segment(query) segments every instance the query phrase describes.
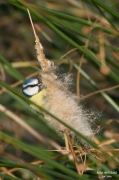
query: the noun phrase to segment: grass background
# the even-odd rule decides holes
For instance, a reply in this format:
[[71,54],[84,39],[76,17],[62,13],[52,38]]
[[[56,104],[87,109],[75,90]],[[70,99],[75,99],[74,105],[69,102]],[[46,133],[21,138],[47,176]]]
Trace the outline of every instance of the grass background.
[[[100,0],[68,0],[62,1],[14,0],[5,0],[0,2],[0,67],[0,82],[1,86],[0,95],[0,147],[0,177],[4,179],[33,179],[38,180],[38,178],[47,180],[54,179],[61,180],[92,179],[118,179],[119,159],[119,94],[118,86],[119,78],[119,24],[119,2],[116,0],[105,0],[104,3]],[[95,123],[100,126],[100,130],[90,142],[96,149],[91,152],[84,152],[80,147],[79,151],[84,159],[84,154],[86,153],[86,159],[85,165],[87,169],[82,176],[78,175],[73,161],[67,155],[57,152],[45,151],[65,146],[64,142],[60,136],[52,129],[46,125],[44,118],[40,115],[33,112],[22,95],[21,92],[22,83],[26,78],[39,76],[40,68],[36,58],[36,54],[34,46],[34,38],[26,8],[29,8],[37,33],[43,46],[46,57],[59,66],[59,73],[67,73],[72,74],[73,78],[72,92],[76,93],[85,109],[91,109],[96,115]],[[98,151],[95,143],[102,147]],[[99,172],[107,172],[107,175],[103,174],[99,175]],[[80,169],[82,165],[81,161],[79,161]]]

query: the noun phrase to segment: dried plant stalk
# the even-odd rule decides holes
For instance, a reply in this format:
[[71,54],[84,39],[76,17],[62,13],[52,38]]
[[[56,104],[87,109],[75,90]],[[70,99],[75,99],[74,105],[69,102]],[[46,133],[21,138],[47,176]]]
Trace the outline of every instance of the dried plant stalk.
[[[46,96],[44,100],[44,108],[46,109],[57,117],[61,119],[66,123],[84,135],[91,138],[94,133],[94,131],[91,127],[90,119],[90,115],[86,114],[77,100],[77,97],[68,90],[70,81],[70,77],[66,75],[63,77],[63,81],[55,74],[55,70],[58,68],[52,62],[46,59],[44,54],[43,52],[43,48],[36,33],[32,22],[31,17],[30,18],[31,22],[34,33],[36,43],[35,48],[37,52],[37,58],[40,64],[41,68],[41,75],[43,86],[45,87],[47,91]],[[65,132],[66,128],[66,127],[47,114],[43,114],[48,122],[49,125],[59,132]],[[70,135],[72,135],[72,137],[76,137],[74,133],[70,131]]]
[[81,173],[77,159],[77,158],[74,151],[72,143],[69,136],[69,132],[67,130],[65,131],[69,145],[73,158],[75,163],[78,174],[82,175],[81,174]]
[[37,55],[37,58],[40,64],[42,71],[45,72],[49,71],[49,70],[51,67],[53,63],[49,61],[46,59],[43,51],[43,47],[40,42],[38,37],[35,31],[32,21],[29,10],[27,9],[31,23],[33,30],[35,38],[35,44],[36,42],[35,47]]

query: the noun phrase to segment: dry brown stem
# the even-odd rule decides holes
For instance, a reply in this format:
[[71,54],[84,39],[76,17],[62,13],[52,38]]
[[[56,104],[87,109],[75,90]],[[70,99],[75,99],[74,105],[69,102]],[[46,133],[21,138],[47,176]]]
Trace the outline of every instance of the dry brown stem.
[[43,51],[43,47],[40,42],[38,37],[35,31],[35,29],[31,18],[29,10],[27,9],[29,16],[32,27],[34,33],[35,41],[36,45],[35,43],[36,54],[37,52],[37,58],[41,66],[42,71],[44,72],[48,72],[50,69],[53,63],[49,61],[45,58],[45,55]]
[[75,163],[78,174],[80,174],[81,176],[82,172],[80,170],[79,166],[75,152],[73,148],[73,147],[72,143],[70,139],[68,130],[65,131],[69,145],[73,158]]

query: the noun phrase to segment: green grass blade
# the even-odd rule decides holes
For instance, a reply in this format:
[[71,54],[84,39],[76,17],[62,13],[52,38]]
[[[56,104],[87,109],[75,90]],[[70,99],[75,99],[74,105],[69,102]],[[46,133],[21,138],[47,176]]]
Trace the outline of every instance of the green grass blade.
[[0,173],[0,177],[3,178],[5,179],[3,180],[7,179],[5,180],[25,180],[22,178],[16,178],[12,176],[3,174],[4,173]]
[[119,18],[119,13],[115,11],[115,10],[111,8],[106,4],[99,0],[90,0],[94,2],[104,9],[111,14],[118,18]]
[[13,77],[18,80],[25,80],[24,76],[13,67],[1,54],[0,56],[0,60],[1,64],[7,73]]
[[[80,72],[90,83],[96,90],[100,90],[99,89],[95,82],[89,77],[87,73],[82,70],[79,66],[71,61],[70,61],[74,66],[77,70],[80,70]],[[100,92],[100,93],[108,102],[108,104],[109,102],[111,106],[118,112],[119,112],[119,107],[113,100],[113,99],[104,92]]]
[[35,151],[37,150],[35,150],[30,146],[20,141],[19,141],[16,139],[7,135],[4,133],[0,132],[0,138],[3,138],[1,139],[12,144],[18,147],[28,153],[39,159],[41,159],[45,162],[46,162],[51,165],[65,173],[71,176],[71,177],[83,179],[81,180],[85,179],[84,178],[80,176],[76,173],[68,169],[64,166],[60,164],[55,161],[49,159],[47,155],[47,153],[45,150],[45,155],[44,157],[44,153],[43,153],[39,150]]

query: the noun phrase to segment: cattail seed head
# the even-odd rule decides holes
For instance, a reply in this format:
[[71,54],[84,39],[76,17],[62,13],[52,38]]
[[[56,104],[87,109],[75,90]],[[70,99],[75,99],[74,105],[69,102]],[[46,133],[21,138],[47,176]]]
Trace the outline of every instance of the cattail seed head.
[[[37,58],[40,64],[41,68],[41,76],[43,85],[46,89],[46,96],[44,100],[44,108],[48,111],[54,115],[59,118],[67,124],[87,137],[91,138],[94,133],[94,131],[91,126],[92,118],[91,120],[90,114],[85,113],[85,112],[82,107],[77,100],[76,95],[72,94],[68,89],[69,89],[70,76],[65,75],[63,78],[65,80],[63,81],[55,74],[55,70],[58,68],[54,65],[54,63],[46,59],[43,50],[43,48],[36,33],[32,22],[31,17],[30,18],[31,22],[34,33],[35,39],[35,43],[36,43],[35,47],[37,55]],[[67,128],[48,114],[44,115],[50,126],[60,133],[65,131]],[[71,131],[69,130],[71,135],[75,138],[75,134]],[[28,10],[29,15],[30,17],[30,14]]]

